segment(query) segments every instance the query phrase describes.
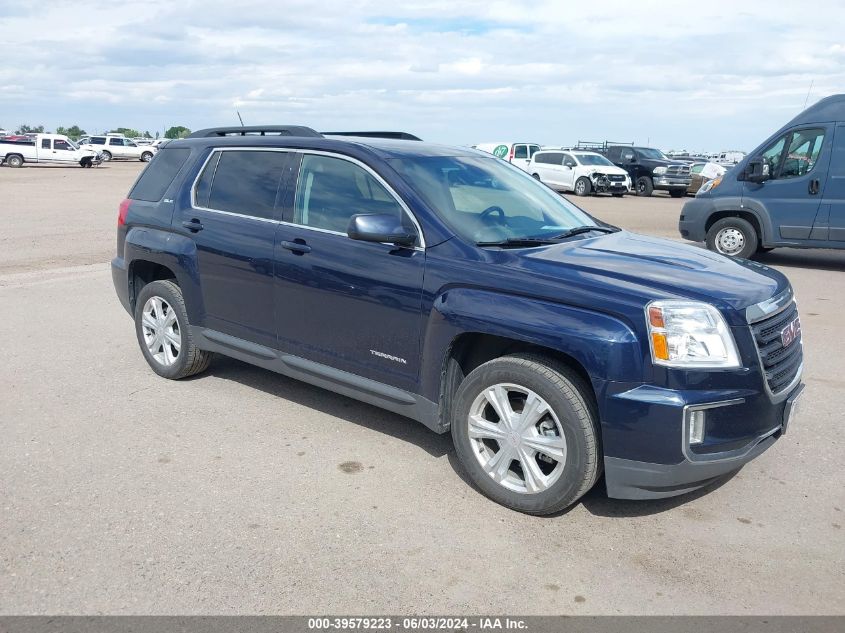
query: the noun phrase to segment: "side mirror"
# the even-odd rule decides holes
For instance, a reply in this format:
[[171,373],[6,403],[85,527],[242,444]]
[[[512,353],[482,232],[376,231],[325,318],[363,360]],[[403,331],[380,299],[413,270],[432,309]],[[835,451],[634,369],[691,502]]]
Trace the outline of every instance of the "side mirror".
[[356,214],[351,217],[347,230],[348,237],[355,240],[370,242],[389,243],[402,246],[413,246],[416,241],[416,235],[402,224],[400,218],[390,214]]
[[763,158],[755,158],[748,161],[743,172],[743,179],[749,181],[749,182],[760,183],[764,182],[770,178],[768,171],[768,166]]

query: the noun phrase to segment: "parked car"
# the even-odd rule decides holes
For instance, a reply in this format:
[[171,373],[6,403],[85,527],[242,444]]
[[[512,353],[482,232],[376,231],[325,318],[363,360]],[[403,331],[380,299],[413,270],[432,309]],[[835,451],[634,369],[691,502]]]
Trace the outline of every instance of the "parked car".
[[823,99],[794,118],[723,176],[703,185],[694,198],[684,205],[679,222],[680,236],[693,241],[705,241],[708,248],[725,255],[744,258],[779,246],[839,249],[845,248],[845,93]]
[[619,198],[631,190],[631,181],[626,171],[616,166],[601,154],[577,150],[566,150],[542,149],[533,154],[527,171],[537,179],[558,191],[574,191],[576,195],[583,196],[595,193],[609,193]]
[[732,166],[742,161],[746,156],[745,152],[734,150],[732,151],[722,152],[715,155],[712,160],[716,163],[725,166]]
[[158,149],[150,145],[140,146],[133,141],[122,136],[108,135],[90,136],[84,140],[82,147],[89,148],[101,151],[104,162],[114,159],[136,159],[144,162],[148,162],[152,159]]
[[726,170],[723,166],[707,161],[699,161],[691,164],[691,183],[686,193],[694,195],[707,181],[723,176]]
[[20,167],[26,163],[79,164],[82,168],[100,164],[102,157],[95,151],[78,147],[74,142],[64,135],[46,134],[37,134],[34,138],[26,137],[7,137],[0,140],[0,162],[10,167]]
[[683,197],[691,183],[690,168],[689,163],[669,159],[659,149],[622,145],[608,145],[604,151],[604,155],[616,165],[626,170],[634,184],[635,189],[638,196],[651,196],[654,190],[665,190],[673,197]]
[[541,146],[535,143],[519,142],[499,142],[497,143],[482,143],[472,146],[472,148],[484,151],[509,162],[527,171],[530,160],[534,153],[540,150]]
[[635,235],[600,222],[528,175],[480,152],[413,141],[326,138],[307,127],[270,127],[290,135],[241,136],[241,128],[214,128],[165,145],[119,205],[113,279],[119,300],[133,318],[140,350],[154,373],[175,380],[203,372],[216,352],[355,398],[419,421],[438,433],[451,432],[459,460],[476,486],[493,500],[525,513],[547,514],[569,506],[594,485],[603,470],[610,497],[643,499],[673,496],[708,485],[771,447],[793,421],[801,389],[802,351],[798,314],[790,285],[784,274],[759,264],[721,257],[667,240]]

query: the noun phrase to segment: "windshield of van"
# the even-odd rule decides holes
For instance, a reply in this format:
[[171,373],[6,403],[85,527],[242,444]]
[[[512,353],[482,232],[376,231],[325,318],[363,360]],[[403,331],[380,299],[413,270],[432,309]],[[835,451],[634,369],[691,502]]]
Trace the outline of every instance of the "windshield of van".
[[497,159],[473,156],[435,157],[391,159],[390,163],[460,237],[477,244],[488,244],[540,240],[555,240],[574,228],[589,230],[599,225],[590,216],[523,171]]
[[582,165],[594,165],[613,166],[613,163],[603,156],[596,154],[580,154],[576,153],[575,156]]
[[665,160],[669,160],[667,156],[661,151],[656,149],[650,148],[637,148],[637,152],[643,157],[648,159]]

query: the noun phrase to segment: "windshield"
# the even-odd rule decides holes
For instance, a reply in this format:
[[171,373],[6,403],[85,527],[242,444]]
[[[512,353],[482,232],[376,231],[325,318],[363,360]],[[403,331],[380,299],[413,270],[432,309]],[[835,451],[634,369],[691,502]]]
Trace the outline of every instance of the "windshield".
[[69,139],[68,138],[67,142],[70,147],[75,150],[77,150],[79,149],[79,145],[76,144],[73,140]]
[[575,154],[575,156],[582,165],[594,165],[613,166],[613,163],[603,156],[596,154]]
[[648,159],[669,160],[667,156],[661,151],[657,149],[649,148],[638,148],[637,151],[640,155]]
[[596,222],[587,214],[523,171],[492,157],[459,156],[455,157],[428,157],[392,159],[391,164],[458,235],[469,241],[477,243],[524,239],[552,239],[575,227],[597,226]]

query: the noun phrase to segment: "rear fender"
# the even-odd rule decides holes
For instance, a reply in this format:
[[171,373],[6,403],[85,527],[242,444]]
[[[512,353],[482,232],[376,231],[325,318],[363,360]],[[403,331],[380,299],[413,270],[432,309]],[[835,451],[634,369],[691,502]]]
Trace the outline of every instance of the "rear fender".
[[165,266],[173,272],[182,291],[191,325],[202,325],[205,314],[198,270],[196,245],[192,239],[166,231],[147,227],[133,227],[127,232],[125,244],[124,258],[127,263],[131,284],[132,278],[133,263],[137,261],[146,261]]

